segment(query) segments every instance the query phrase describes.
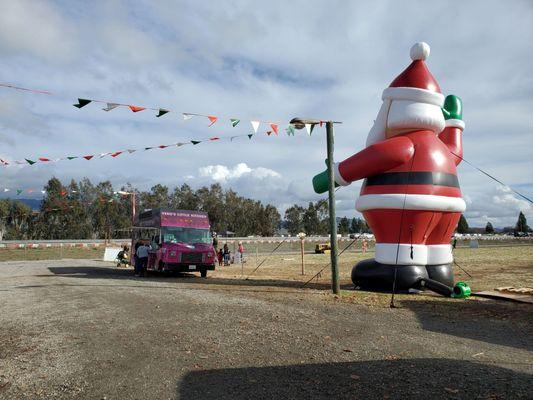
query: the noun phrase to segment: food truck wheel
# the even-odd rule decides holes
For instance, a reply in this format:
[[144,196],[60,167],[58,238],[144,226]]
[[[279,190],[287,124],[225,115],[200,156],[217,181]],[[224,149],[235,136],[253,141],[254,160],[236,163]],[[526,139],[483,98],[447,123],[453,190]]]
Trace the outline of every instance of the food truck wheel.
[[205,268],[203,268],[199,271],[201,272],[201,276],[202,278],[206,278],[207,276],[207,269]]

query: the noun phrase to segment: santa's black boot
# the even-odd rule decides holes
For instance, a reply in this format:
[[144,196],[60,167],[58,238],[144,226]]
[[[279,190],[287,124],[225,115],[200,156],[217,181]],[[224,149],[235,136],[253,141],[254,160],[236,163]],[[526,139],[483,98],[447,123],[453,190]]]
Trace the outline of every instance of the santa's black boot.
[[420,284],[421,280],[429,278],[425,266],[407,265],[390,265],[382,264],[372,259],[368,259],[360,262],[353,267],[351,275],[352,281],[356,287],[368,289],[374,289],[391,291],[394,282],[396,279],[395,290],[407,290],[411,288],[420,289]]
[[431,279],[439,282],[450,287],[454,287],[454,280],[452,264],[446,264],[442,265],[427,265],[426,268],[428,276]]

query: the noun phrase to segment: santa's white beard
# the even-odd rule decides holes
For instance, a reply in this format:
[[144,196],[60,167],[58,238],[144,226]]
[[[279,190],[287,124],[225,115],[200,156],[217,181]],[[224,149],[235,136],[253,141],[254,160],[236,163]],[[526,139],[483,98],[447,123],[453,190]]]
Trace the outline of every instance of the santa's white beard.
[[394,100],[384,99],[373,126],[369,132],[366,143],[366,147],[401,133],[413,130],[430,130],[438,134],[444,129],[445,121],[440,107],[435,105],[408,100]]
[[387,118],[391,102],[391,101],[387,99],[383,101],[373,126],[372,126],[367,137],[366,146],[367,148],[373,144],[377,143],[386,139]]

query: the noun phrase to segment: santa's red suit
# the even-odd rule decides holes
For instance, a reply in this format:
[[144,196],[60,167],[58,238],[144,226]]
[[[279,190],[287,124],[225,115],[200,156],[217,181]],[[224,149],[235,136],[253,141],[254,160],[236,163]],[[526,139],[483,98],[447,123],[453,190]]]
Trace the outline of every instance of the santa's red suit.
[[465,124],[459,119],[445,120],[441,109],[444,99],[438,84],[427,68],[424,61],[429,55],[429,45],[418,42],[411,50],[412,64],[383,91],[383,104],[368,139],[366,149],[335,165],[335,182],[341,186],[366,177],[355,208],[362,213],[376,238],[376,262],[389,265],[443,265],[453,262],[450,239],[465,208],[465,203],[461,196],[456,168],[462,157],[462,132]]

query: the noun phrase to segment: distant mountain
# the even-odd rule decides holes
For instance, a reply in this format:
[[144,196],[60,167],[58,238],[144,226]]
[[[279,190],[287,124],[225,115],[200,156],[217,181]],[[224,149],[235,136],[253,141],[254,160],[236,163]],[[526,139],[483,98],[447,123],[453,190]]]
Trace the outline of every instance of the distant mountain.
[[43,199],[36,199],[18,198],[12,200],[18,201],[28,206],[33,210],[35,211],[39,211],[41,206],[42,200]]

